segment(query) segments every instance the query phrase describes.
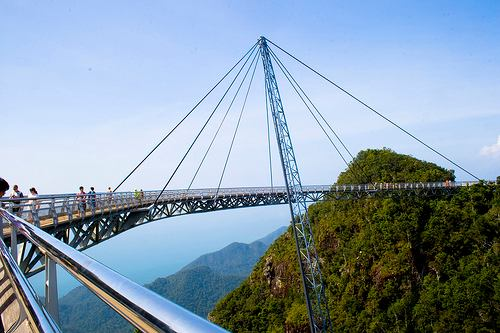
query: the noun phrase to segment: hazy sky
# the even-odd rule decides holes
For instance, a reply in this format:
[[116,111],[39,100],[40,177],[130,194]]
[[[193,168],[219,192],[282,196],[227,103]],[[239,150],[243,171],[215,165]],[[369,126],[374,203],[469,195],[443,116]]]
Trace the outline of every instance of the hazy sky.
[[[263,35],[304,61],[481,178],[492,179],[500,174],[500,1],[123,1],[0,1],[0,108],[3,133],[0,175],[26,192],[33,185],[42,193],[76,192],[79,185],[94,186],[98,192],[116,185],[237,60]],[[458,169],[404,135],[275,49],[277,53],[354,154],[362,149],[386,147],[454,169]],[[249,99],[222,186],[269,185],[266,121],[262,67],[259,63]],[[277,74],[303,183],[330,184],[345,167],[283,77]],[[223,92],[223,88],[217,90],[124,186],[124,190],[161,188]],[[242,99],[239,98],[195,182],[196,187],[217,186]],[[169,188],[179,188],[187,186],[227,106],[224,102],[222,107]],[[250,241],[274,230],[276,225],[258,229],[249,223],[240,225],[232,240]],[[282,183],[274,143],[273,162],[275,182]],[[247,222],[261,218],[248,209],[236,217]],[[472,178],[457,170],[458,180]],[[218,217],[208,214],[206,219],[216,221]],[[191,221],[187,216],[174,221]]]

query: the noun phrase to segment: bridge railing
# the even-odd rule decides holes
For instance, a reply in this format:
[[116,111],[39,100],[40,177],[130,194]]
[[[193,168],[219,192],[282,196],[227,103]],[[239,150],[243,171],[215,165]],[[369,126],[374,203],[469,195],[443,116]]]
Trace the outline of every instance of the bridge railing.
[[[8,221],[13,231],[21,233],[46,256],[46,271],[50,270],[52,280],[46,281],[46,285],[56,286],[55,266],[50,267],[49,262],[53,265],[57,263],[134,326],[145,332],[228,332],[221,328],[177,305],[149,290],[131,281],[102,264],[56,239],[42,230],[0,208],[0,217]],[[57,303],[57,295],[51,294],[55,290],[46,288],[46,306],[52,316],[58,317],[57,308],[51,301]],[[21,286],[22,290],[33,291],[28,284]],[[16,262],[12,259],[11,266],[16,270]],[[40,332],[59,332],[47,329]],[[39,308],[39,313],[44,313],[45,310]],[[22,275],[17,267],[17,273]],[[12,248],[13,252],[17,251]]]
[[[126,211],[136,208],[144,208],[154,203],[160,193],[157,189],[153,191],[116,192],[89,194],[82,196],[71,194],[41,195],[35,198],[0,198],[0,205],[5,208],[11,213],[40,227],[40,221],[50,219],[54,225],[63,222],[95,215],[102,215],[120,211]],[[162,202],[186,200],[204,200],[242,196],[263,195],[286,195],[286,189],[283,185],[274,187],[260,187],[191,189],[169,190],[163,192],[158,201]],[[303,186],[303,191],[307,193],[351,192],[372,191],[408,190],[423,189],[442,189],[468,186],[478,182],[440,182],[418,183],[389,183],[355,184],[313,185]]]

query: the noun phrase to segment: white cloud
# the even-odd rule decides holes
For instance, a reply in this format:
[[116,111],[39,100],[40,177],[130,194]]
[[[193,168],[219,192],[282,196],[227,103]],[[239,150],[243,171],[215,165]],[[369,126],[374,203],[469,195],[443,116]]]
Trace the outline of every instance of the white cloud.
[[487,146],[482,147],[480,151],[480,154],[484,156],[500,156],[500,135],[499,135],[495,144]]

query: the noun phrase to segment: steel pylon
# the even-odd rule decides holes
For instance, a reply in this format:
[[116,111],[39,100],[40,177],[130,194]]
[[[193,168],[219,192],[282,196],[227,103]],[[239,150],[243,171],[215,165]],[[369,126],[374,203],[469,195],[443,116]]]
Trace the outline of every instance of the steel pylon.
[[290,135],[285,116],[284,110],[280,96],[277,82],[274,72],[268,47],[266,37],[259,37],[260,52],[264,67],[266,90],[273,118],[276,136],[280,154],[280,158],[283,170],[289,203],[296,246],[308,312],[311,332],[331,332],[332,328],[325,292],[325,288],[322,279],[317,252],[314,242],[306,204],[306,197],[302,189],[299,173]]

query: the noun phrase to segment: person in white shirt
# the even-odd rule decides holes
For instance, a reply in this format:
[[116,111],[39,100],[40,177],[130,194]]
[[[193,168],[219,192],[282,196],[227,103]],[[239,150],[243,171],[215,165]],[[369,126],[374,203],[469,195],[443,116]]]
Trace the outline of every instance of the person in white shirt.
[[33,187],[31,188],[30,189],[30,193],[28,196],[31,200],[28,201],[29,207],[31,212],[29,220],[33,221],[38,219],[34,219],[34,215],[38,216],[38,211],[40,207],[39,200],[37,200],[38,196],[38,194],[37,190]]
[[39,210],[38,209],[40,208],[39,201],[35,199],[38,198],[38,194],[37,190],[34,187],[30,188],[30,193],[27,197],[32,199],[28,201],[30,206],[35,205],[35,209]]

